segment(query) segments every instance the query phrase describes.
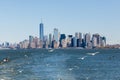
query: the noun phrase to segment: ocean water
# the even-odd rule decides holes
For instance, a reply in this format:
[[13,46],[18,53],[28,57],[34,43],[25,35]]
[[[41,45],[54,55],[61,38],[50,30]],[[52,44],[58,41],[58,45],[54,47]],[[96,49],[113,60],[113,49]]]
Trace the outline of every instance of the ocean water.
[[[54,50],[40,49],[36,49],[34,50],[1,50],[0,53],[0,61],[4,63],[1,63],[0,66],[0,80],[120,80],[120,50],[118,49],[95,49],[91,50],[69,49],[58,49]],[[8,62],[3,62],[4,57],[5,58],[8,58]]]

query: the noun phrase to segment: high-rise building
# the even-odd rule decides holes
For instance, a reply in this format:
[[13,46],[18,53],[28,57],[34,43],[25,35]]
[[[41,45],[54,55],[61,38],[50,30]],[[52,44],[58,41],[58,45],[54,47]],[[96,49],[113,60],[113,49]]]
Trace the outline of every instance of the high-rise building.
[[31,36],[29,36],[29,44],[28,48],[39,48],[40,43],[39,40],[40,42],[39,38]]
[[35,37],[33,41],[34,45],[35,43],[35,48],[38,48],[39,46],[39,38]]
[[68,35],[67,41],[67,45],[68,47],[72,47],[72,38],[73,36],[72,35]]
[[39,37],[40,35],[40,40],[43,41],[44,41],[44,26],[42,22],[40,24],[40,33]]
[[52,45],[52,34],[49,34],[49,46],[51,49]]
[[61,34],[60,37],[60,47],[63,47],[64,43],[66,43],[65,40],[66,42],[65,38],[66,40],[66,35],[65,34]]
[[57,28],[54,28],[54,37],[55,43],[55,47],[59,47],[59,36],[60,38],[59,34],[60,35]]
[[91,38],[90,33],[86,33],[85,36],[85,43],[86,47],[89,47],[90,41],[91,43]]
[[82,33],[79,33],[79,38],[82,39]]
[[54,28],[54,40],[57,42],[59,42],[59,33],[57,28]]
[[79,38],[79,33],[77,32],[76,31],[75,36],[78,40]]
[[78,38],[74,37],[72,39],[72,47],[77,47],[77,39]]
[[48,36],[46,34],[44,37],[44,43],[43,48],[48,48]]
[[92,44],[93,48],[96,47],[97,47],[97,39],[94,35],[92,38]]
[[30,35],[29,38],[29,44],[28,48],[32,48],[33,40],[34,42],[34,37]]
[[82,33],[78,33],[77,40],[77,47],[81,47],[82,43]]
[[105,47],[106,45],[106,38],[105,37],[101,37],[101,47]]
[[[96,38],[95,43],[96,41],[96,47],[100,47],[101,45],[101,36],[98,34],[93,34],[93,39],[95,39]],[[94,38],[94,37],[95,37],[95,38]]]
[[34,38],[34,37],[30,35],[29,38],[29,43],[32,43]]

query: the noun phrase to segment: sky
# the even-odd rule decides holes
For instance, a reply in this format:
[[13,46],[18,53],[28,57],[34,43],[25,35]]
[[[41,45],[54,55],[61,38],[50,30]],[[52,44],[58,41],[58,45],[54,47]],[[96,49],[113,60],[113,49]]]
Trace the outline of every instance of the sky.
[[120,4],[119,6],[120,0],[0,0],[0,43],[5,42],[5,41],[13,43],[15,42],[17,43],[24,40],[24,39],[28,39],[29,35],[35,36],[39,37],[39,25],[42,18],[42,21],[44,25],[45,34],[48,35],[49,33],[53,33],[53,29],[56,28],[58,28],[59,32],[62,33],[75,35],[75,32],[88,33],[95,34],[93,33],[98,33],[102,36],[105,36],[107,39],[107,44],[120,44],[120,35],[119,37],[120,31]]

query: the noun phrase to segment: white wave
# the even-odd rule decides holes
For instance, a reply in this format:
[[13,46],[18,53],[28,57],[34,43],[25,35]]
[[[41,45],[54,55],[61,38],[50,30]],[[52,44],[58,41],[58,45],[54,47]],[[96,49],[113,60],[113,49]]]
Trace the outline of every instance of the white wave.
[[86,80],[89,80],[89,77],[86,77]]
[[82,57],[77,58],[83,60],[88,56],[82,56],[84,57]]
[[24,71],[22,70],[18,70],[19,73],[22,73]]
[[24,55],[24,57],[28,58],[28,55]]
[[69,71],[71,71],[75,68],[69,68]]
[[95,52],[93,53],[86,53],[89,55],[95,56],[97,54],[101,52]]

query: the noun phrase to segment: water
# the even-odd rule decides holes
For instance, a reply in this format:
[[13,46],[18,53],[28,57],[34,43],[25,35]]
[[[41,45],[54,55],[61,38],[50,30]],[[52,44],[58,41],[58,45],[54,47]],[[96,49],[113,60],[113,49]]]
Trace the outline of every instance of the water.
[[37,49],[35,50],[6,50],[0,51],[0,59],[2,62],[3,58],[7,58],[6,57],[10,60],[7,62],[2,63],[4,64],[0,64],[0,80],[120,80],[120,50],[118,49],[103,49],[85,50],[71,49],[67,49],[49,50],[43,49],[37,50]]

